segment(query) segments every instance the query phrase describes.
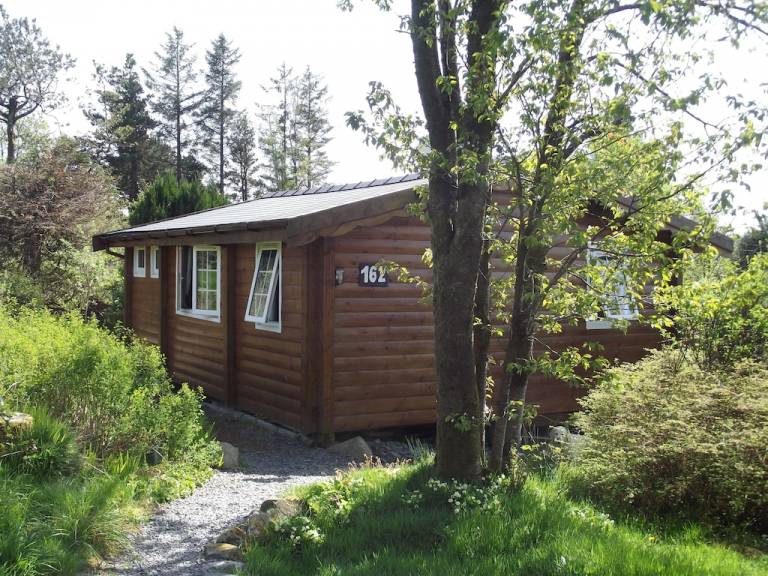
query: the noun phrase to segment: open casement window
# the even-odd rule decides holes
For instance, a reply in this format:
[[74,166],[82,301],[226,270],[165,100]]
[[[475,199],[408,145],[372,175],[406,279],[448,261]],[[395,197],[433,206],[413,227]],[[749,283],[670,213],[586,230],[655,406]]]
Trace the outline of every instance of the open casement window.
[[189,315],[218,321],[220,313],[220,248],[213,246],[179,246],[177,252],[177,313]]
[[135,277],[142,277],[142,278],[146,276],[146,248],[144,247],[136,246],[133,252],[134,256],[133,275]]
[[152,246],[150,249],[150,274],[151,278],[159,278],[159,246]]
[[596,318],[587,319],[587,329],[602,329],[614,327],[613,320],[630,320],[636,318],[637,312],[631,297],[628,292],[626,275],[617,257],[602,251],[598,248],[590,246],[588,253],[588,261],[592,264],[601,266],[604,277],[610,275],[607,279],[611,293],[604,295],[602,309]]
[[245,320],[254,322],[257,328],[275,331],[280,331],[281,325],[281,248],[280,244],[261,244],[256,246],[256,256],[255,269],[245,316]]

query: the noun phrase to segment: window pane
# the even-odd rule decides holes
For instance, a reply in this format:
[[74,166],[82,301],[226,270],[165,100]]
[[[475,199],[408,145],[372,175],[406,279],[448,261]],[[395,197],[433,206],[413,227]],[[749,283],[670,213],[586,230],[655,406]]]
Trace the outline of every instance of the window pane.
[[145,266],[145,250],[141,249],[137,251],[138,268],[144,268]]
[[192,247],[188,246],[184,246],[181,250],[181,261],[179,269],[179,284],[180,308],[188,310],[192,308]]

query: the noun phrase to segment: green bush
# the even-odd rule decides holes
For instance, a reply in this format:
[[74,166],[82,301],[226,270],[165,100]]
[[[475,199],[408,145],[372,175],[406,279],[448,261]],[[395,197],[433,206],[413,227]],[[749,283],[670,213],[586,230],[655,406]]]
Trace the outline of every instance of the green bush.
[[78,435],[84,447],[95,452],[98,457],[119,453],[129,453],[140,457],[158,451],[164,459],[184,459],[197,452],[216,454],[204,448],[212,442],[204,424],[201,406],[202,395],[184,386],[177,393],[168,378],[158,349],[139,340],[127,342],[75,314],[57,317],[43,310],[22,310],[12,316],[0,307],[0,389],[7,389],[6,400],[16,406],[42,406],[53,416],[66,421]]
[[131,225],[136,225],[191,213],[228,204],[229,200],[225,195],[220,193],[216,185],[206,185],[198,180],[183,180],[179,183],[172,171],[167,171],[155,179],[151,184],[142,191],[136,201],[129,208],[129,221]]
[[655,353],[635,364],[626,364],[608,371],[604,380],[580,401],[585,411],[575,416],[575,423],[586,433],[588,440],[576,464],[578,476],[594,496],[611,503],[639,508],[651,514],[675,512],[720,526],[738,525],[760,530],[768,528],[768,364],[742,360],[733,368],[706,370],[687,360],[678,350],[666,349]]
[[34,409],[29,411],[33,418],[32,427],[24,429],[6,444],[0,447],[0,464],[11,472],[29,475],[38,478],[49,478],[69,475],[76,471],[80,463],[80,455],[75,436],[67,425],[52,418],[44,410]]
[[657,292],[655,299],[656,306],[666,321],[668,336],[691,360],[706,368],[730,366],[742,359],[768,359],[768,254],[758,254],[751,259],[746,270],[738,269],[736,265],[721,258],[711,260],[705,255],[695,255],[686,273],[686,282]]

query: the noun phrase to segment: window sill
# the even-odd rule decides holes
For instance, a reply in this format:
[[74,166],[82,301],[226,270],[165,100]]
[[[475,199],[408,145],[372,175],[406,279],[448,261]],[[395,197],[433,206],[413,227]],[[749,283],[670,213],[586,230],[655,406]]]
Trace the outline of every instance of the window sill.
[[209,315],[192,312],[191,310],[181,310],[177,309],[176,314],[178,315],[205,321],[217,323],[220,323],[220,317],[218,314],[214,315]]
[[281,333],[281,324],[277,323],[258,323],[251,319],[246,318],[246,320],[254,323],[255,328],[258,330],[271,332],[276,333]]

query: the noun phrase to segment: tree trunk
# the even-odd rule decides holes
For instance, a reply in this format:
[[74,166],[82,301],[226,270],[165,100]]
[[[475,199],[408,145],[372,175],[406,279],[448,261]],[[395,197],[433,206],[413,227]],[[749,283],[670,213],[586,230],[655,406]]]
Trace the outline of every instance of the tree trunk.
[[[474,345],[475,296],[478,268],[482,246],[481,227],[468,226],[463,229],[459,227],[453,230],[449,237],[445,237],[445,230],[441,228],[433,229],[432,237],[434,278],[433,297],[435,357],[437,384],[437,448],[436,469],[441,478],[477,479],[481,475],[483,450],[481,443],[483,424],[482,404],[476,383]],[[430,194],[443,198],[449,195],[445,189],[437,191],[438,186],[452,185],[437,177],[430,177]],[[471,194],[484,202],[484,193],[474,184],[464,188],[460,193]],[[481,209],[481,220],[485,211],[474,205],[473,209]]]
[[484,239],[479,267],[475,299],[474,351],[475,357],[475,376],[479,399],[483,416],[483,424],[481,434],[481,442],[484,456],[485,442],[485,418],[488,372],[488,360],[491,335],[490,312],[490,262],[489,241]]
[[223,93],[220,100],[219,119],[219,189],[221,194],[224,194],[224,149],[225,131],[224,108],[224,104]]
[[15,97],[10,97],[8,105],[8,110],[6,128],[7,148],[6,157],[6,161],[9,165],[14,162],[16,157],[15,134],[15,130],[17,107],[17,102]]

